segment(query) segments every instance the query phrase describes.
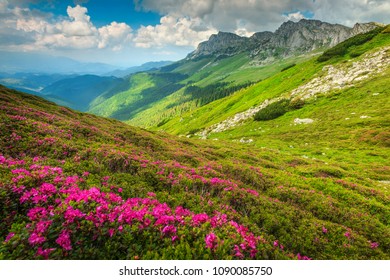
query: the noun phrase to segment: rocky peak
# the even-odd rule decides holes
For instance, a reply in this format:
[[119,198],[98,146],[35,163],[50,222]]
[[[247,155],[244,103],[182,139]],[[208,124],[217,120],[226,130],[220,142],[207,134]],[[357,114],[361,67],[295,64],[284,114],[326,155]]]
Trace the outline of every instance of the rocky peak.
[[258,32],[253,34],[250,38],[253,42],[254,41],[261,43],[261,42],[264,43],[269,41],[274,35],[275,34],[269,31],[264,31],[266,32]]
[[352,27],[351,33],[354,36],[361,33],[365,33],[370,31],[378,27],[382,27],[386,25],[374,22],[370,22],[368,23],[356,23],[353,28]]
[[226,32],[220,32],[211,36],[209,40],[201,43],[196,50],[188,55],[187,59],[194,59],[199,57],[212,55],[217,57],[222,56],[230,56],[245,52],[247,52],[252,58],[260,61],[277,58],[281,58],[293,55],[298,55],[318,49],[331,47],[349,38],[358,34],[367,32],[379,26],[377,23],[358,23],[352,28],[337,24],[332,24],[316,20],[303,19],[297,22],[289,21],[283,23],[274,33],[269,31],[256,33],[249,38],[245,37],[241,37],[235,34]]
[[220,32],[217,34],[212,34],[208,41],[203,42],[199,44],[197,49],[188,56],[191,58],[195,58],[201,56],[214,55],[218,56],[218,54],[225,55],[234,54],[242,48],[248,40],[248,38],[242,37],[233,33],[224,32]]

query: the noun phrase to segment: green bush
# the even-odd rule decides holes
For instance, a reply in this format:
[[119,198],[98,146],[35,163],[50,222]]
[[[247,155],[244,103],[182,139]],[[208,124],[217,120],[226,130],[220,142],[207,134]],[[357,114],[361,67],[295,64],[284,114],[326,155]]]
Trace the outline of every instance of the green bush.
[[290,108],[294,110],[294,109],[298,109],[302,108],[305,104],[305,101],[304,100],[299,98],[294,98],[296,99],[291,100],[289,106]]
[[254,120],[259,121],[270,120],[275,119],[283,115],[287,112],[289,111],[289,107],[290,101],[287,99],[282,99],[282,100],[272,103],[255,114],[254,119]]

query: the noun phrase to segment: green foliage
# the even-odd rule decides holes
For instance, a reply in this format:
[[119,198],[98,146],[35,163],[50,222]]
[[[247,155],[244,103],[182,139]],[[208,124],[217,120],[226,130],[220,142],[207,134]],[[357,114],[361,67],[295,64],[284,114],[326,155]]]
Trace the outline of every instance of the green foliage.
[[263,121],[272,120],[277,118],[283,115],[288,112],[289,108],[290,101],[286,99],[281,99],[283,100],[280,100],[270,104],[256,113],[254,117],[254,120],[259,121]]
[[[235,85],[230,85],[227,83],[217,83],[208,85],[202,88],[197,86],[189,86],[185,88],[184,95],[190,95],[191,99],[195,101],[198,108],[216,100],[223,98],[230,95],[239,90],[250,86],[254,83],[250,82],[246,82],[246,83]],[[174,104],[167,107],[176,106]]]

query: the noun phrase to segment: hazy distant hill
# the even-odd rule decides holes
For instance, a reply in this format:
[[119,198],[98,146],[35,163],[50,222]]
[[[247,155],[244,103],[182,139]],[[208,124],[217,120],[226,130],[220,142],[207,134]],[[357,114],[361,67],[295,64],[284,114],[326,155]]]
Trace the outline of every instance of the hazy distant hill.
[[78,76],[60,80],[51,84],[40,91],[41,95],[50,100],[55,102],[58,98],[58,103],[64,105],[80,110],[84,111],[88,109],[90,104],[94,99],[102,94],[110,91],[123,82],[122,79],[114,77],[105,77],[93,75],[82,75]]
[[117,69],[119,67],[101,63],[86,63],[63,57],[59,57],[41,54],[0,51],[0,72],[13,73],[18,73],[22,72],[27,73],[52,74],[92,74],[101,75]]
[[109,72],[104,75],[109,76],[124,77],[131,74],[138,72],[146,71],[163,67],[172,63],[174,62],[170,61],[160,61],[158,62],[148,62],[143,64],[139,66],[135,66],[122,70],[117,70],[110,72]]

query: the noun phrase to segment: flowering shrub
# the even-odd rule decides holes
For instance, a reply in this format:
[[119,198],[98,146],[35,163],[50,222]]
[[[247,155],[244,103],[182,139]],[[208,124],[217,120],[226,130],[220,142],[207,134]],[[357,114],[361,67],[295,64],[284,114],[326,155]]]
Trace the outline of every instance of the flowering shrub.
[[[15,227],[15,223],[23,226],[9,232],[5,240],[6,256],[13,258],[19,258],[24,256],[16,254],[21,249],[29,248],[36,253],[27,257],[60,258],[109,258],[116,257],[123,258],[133,255],[142,256],[142,252],[147,248],[164,252],[165,248],[174,248],[177,243],[195,242],[199,248],[194,247],[193,257],[202,258],[232,258],[236,256],[239,245],[239,257],[246,256],[254,259],[258,251],[264,247],[265,241],[262,237],[256,236],[245,227],[228,218],[226,214],[216,212],[211,216],[205,213],[196,214],[191,211],[180,206],[173,209],[166,204],[154,199],[155,193],[148,193],[149,198],[130,198],[126,200],[122,199],[118,187],[115,192],[107,192],[95,187],[88,186],[83,178],[78,176],[65,176],[61,168],[34,164],[27,168],[13,168],[13,160],[0,156],[1,163],[9,168],[13,176],[12,183],[2,187],[10,198],[5,203],[11,202],[11,198],[19,202],[12,208],[23,208],[24,217],[10,215]],[[122,252],[111,252],[116,255],[100,255],[112,245],[121,246]],[[127,240],[130,236],[143,236],[144,238],[135,241],[141,246],[135,246]],[[204,238],[203,246],[198,243]],[[103,178],[103,185],[109,178]],[[97,246],[92,251],[89,246]],[[206,234],[209,229],[214,231]],[[176,253],[170,257],[177,257]],[[106,237],[107,241],[101,239]]]
[[285,159],[272,150],[263,149],[241,150],[207,142],[194,142],[129,127],[119,122],[82,114],[50,104],[36,97],[10,92],[4,93],[0,86],[0,259],[314,259],[388,259],[390,242],[389,217],[389,199],[384,189],[377,188],[358,176],[351,178],[342,167],[338,176],[318,176],[318,170],[323,169],[318,162]]

